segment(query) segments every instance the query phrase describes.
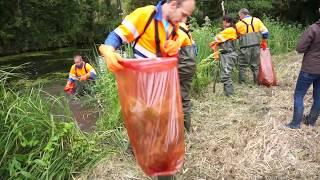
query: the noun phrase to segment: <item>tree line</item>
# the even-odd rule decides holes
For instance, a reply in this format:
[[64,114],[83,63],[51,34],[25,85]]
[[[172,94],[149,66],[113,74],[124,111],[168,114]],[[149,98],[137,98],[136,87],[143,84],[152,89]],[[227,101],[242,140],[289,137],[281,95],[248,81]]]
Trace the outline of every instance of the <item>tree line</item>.
[[36,50],[46,50],[61,47],[92,44],[95,40],[102,39],[119,21],[119,15],[120,9],[118,8],[120,1],[118,0],[40,0],[42,1],[34,0],[23,1],[21,0],[0,0],[0,55],[17,53],[25,51]]
[[[34,50],[45,50],[62,47],[71,46],[84,46],[93,44],[94,42],[99,43],[106,37],[107,33],[113,29],[121,20],[124,16],[136,8],[150,4],[156,4],[159,0],[41,0],[43,1],[33,0],[24,1],[18,0],[0,0],[0,55],[11,54]],[[225,0],[225,5],[226,13],[236,17],[239,9],[245,7],[251,10],[252,14],[259,17],[266,16],[273,17],[288,22],[296,22],[304,24],[308,24],[318,19],[318,7],[320,7],[320,1],[316,0]],[[212,20],[220,18],[222,14],[221,0],[197,0],[197,8],[194,15],[200,25],[206,15]]]

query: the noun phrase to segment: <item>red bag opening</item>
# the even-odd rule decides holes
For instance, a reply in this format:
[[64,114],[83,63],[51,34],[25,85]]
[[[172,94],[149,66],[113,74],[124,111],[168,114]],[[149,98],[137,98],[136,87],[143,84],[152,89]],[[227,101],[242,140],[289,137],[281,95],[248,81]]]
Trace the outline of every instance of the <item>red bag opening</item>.
[[277,82],[275,72],[272,63],[272,59],[271,54],[269,49],[264,49],[266,50],[260,49],[260,59],[261,61],[259,69],[258,83],[261,85],[267,86],[268,87],[277,85]]
[[146,174],[150,176],[155,176],[174,175],[183,165],[185,151],[184,136],[184,129],[182,105],[180,93],[180,87],[177,68],[177,58],[158,58],[156,59],[136,59],[126,60],[119,62],[125,67],[125,69],[115,73],[117,82],[122,114],[124,121],[134,153],[139,165]]

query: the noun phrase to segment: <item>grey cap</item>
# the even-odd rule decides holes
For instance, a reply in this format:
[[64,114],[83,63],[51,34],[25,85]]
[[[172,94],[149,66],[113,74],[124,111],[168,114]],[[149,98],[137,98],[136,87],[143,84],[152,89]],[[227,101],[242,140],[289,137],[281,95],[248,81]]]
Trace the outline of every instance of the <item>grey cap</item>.
[[242,8],[241,10],[240,8],[239,14],[249,15],[250,13],[248,9],[244,8]]

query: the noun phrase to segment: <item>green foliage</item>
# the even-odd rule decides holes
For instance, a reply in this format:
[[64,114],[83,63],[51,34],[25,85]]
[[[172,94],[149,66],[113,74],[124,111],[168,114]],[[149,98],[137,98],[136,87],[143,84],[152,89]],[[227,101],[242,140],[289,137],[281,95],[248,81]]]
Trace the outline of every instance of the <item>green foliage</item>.
[[15,0],[11,1],[0,0],[0,16],[5,17],[0,20],[1,25],[0,30],[0,54],[16,53],[18,52],[30,50],[40,50],[67,46],[71,46],[77,44],[87,44],[97,40],[101,41],[106,35],[119,21],[117,5],[108,0],[93,1],[75,0],[48,0],[38,1],[34,0],[26,1],[19,1]]
[[[301,1],[297,0],[224,0],[225,12],[235,18],[238,18],[238,11],[242,8],[246,8],[250,11],[252,15],[260,18],[266,15],[269,17],[276,17],[287,22],[299,22],[305,24],[309,24],[315,21],[319,18],[319,14],[318,9],[320,5],[319,1],[315,0],[305,0]],[[203,19],[207,16],[213,20],[218,19],[222,17],[222,11],[221,4],[222,0],[198,0],[197,3],[197,8],[194,14],[198,21],[198,22],[203,23]]]
[[[17,92],[6,87],[6,79],[13,74],[6,69],[1,68],[0,73],[1,80],[0,83],[0,147],[0,177],[4,179],[71,179],[72,176],[83,172],[91,168],[102,158],[108,153],[114,150],[121,137],[113,130],[106,130],[93,132],[89,134],[84,134],[78,127],[72,118],[66,99],[62,97],[58,98],[49,95],[43,96],[44,92],[39,89],[33,89]],[[116,102],[113,98],[112,102]]]
[[[0,125],[1,129],[0,140],[1,149],[0,150],[0,177],[7,179],[62,179],[69,178],[72,172],[76,172],[84,168],[89,164],[99,159],[103,153],[95,141],[91,141],[83,134],[79,130],[71,119],[70,113],[66,111],[66,105],[62,100],[51,97],[45,100],[41,95],[41,91],[33,90],[26,94],[22,94],[11,91],[7,89],[2,85],[0,88],[0,95],[2,100],[0,106]],[[62,114],[59,115],[52,112],[52,109]]]
[[[11,0],[13,1],[0,0],[0,25],[0,55],[16,53],[33,50],[41,50],[69,46],[90,44],[93,42],[101,42],[106,36],[108,32],[112,31],[124,16],[139,7],[152,4],[156,4],[159,0],[126,0],[122,1],[118,0],[101,0],[97,1],[73,0],[48,0],[38,1],[34,0],[26,1]],[[248,8],[254,16],[261,18],[264,14],[270,17],[278,17],[282,20],[299,22],[305,24],[310,24],[319,18],[318,8],[320,5],[317,0],[304,1],[290,0],[224,0],[226,13],[236,18],[238,11],[242,8]],[[203,19],[207,16],[214,21],[219,20],[222,16],[221,0],[199,0],[194,14],[199,24],[203,24]]]
[[155,4],[159,1],[157,0],[126,0],[123,2],[124,6],[124,14],[126,15],[130,13],[137,8],[149,5],[157,5]]
[[96,89],[96,93],[95,98],[99,100],[99,104],[102,109],[103,114],[99,121],[98,122],[98,127],[102,127],[104,129],[114,129],[120,126],[121,122],[120,115],[120,106],[118,98],[118,94],[116,85],[114,75],[109,72],[105,72],[103,73],[99,73],[99,78],[97,81],[95,89]]
[[233,16],[234,18],[238,17],[238,13],[241,8],[247,8],[253,16],[260,17],[261,17],[265,14],[269,16],[273,16],[274,15],[273,10],[272,1],[268,0],[242,0],[238,1],[225,1],[225,3],[226,13]]
[[273,54],[277,54],[290,52],[295,50],[298,41],[303,31],[302,25],[287,24],[280,21],[264,17],[263,20],[264,23],[267,27],[270,33],[270,36],[268,42],[270,48]]
[[124,146],[123,138],[121,134],[123,126],[123,122],[121,118],[120,104],[118,96],[118,91],[114,75],[110,72],[108,72],[106,65],[102,57],[98,53],[96,48],[94,48],[93,55],[92,63],[95,64],[95,68],[97,72],[97,79],[94,87],[93,88],[95,93],[91,98],[93,104],[100,109],[101,114],[97,122],[97,131],[102,133],[105,132],[112,132],[108,140],[113,142],[114,147]]
[[214,81],[214,83],[215,83],[219,82],[220,76],[220,65],[219,61],[215,61],[212,54],[207,57],[207,58],[202,60],[202,61],[197,64],[197,71],[192,83],[192,87],[193,91],[194,92],[198,94],[202,92],[202,91],[210,82]]
[[286,22],[299,22],[305,24],[310,24],[319,19],[319,15],[320,1],[318,0],[273,0],[273,8],[275,13],[275,17],[277,17]]
[[[212,26],[210,19],[208,17],[204,19],[204,24],[200,27],[199,26],[196,22],[192,21],[191,25],[193,32],[192,31],[192,36],[197,45],[198,50],[197,61],[197,67],[196,74],[193,80],[192,88],[194,92],[199,93],[213,80],[214,71],[219,69],[217,65],[217,64],[212,58],[212,51],[209,45],[213,40],[214,36],[214,34],[221,30],[220,28],[215,28],[217,27]],[[199,27],[200,28],[193,28],[195,27]],[[192,17],[191,20],[193,19]]]

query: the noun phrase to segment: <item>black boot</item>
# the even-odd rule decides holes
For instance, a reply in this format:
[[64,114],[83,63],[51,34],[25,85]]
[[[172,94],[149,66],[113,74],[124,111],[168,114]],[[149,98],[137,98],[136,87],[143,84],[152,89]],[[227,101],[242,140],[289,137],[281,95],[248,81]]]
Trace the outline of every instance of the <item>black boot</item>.
[[224,84],[224,91],[225,95],[229,97],[233,95],[234,93],[233,85],[231,84]]
[[288,124],[286,126],[292,129],[299,129],[300,127],[301,122],[303,117],[303,109],[301,110],[295,109],[294,112],[293,116],[292,121]]
[[191,121],[189,121],[185,120],[184,122],[184,126],[187,132],[190,132],[191,125]]
[[157,180],[175,180],[175,178],[172,174],[171,176],[159,176],[158,175]]
[[239,84],[245,84],[246,82],[246,77],[245,70],[239,70]]
[[254,84],[258,85],[258,79],[259,71],[254,71],[253,74],[253,82]]
[[126,153],[129,155],[135,156],[134,155],[133,149],[131,143],[129,141],[126,151]]
[[310,113],[306,118],[304,122],[305,125],[311,126],[315,126],[317,120],[319,115],[319,113],[314,113],[310,112]]

